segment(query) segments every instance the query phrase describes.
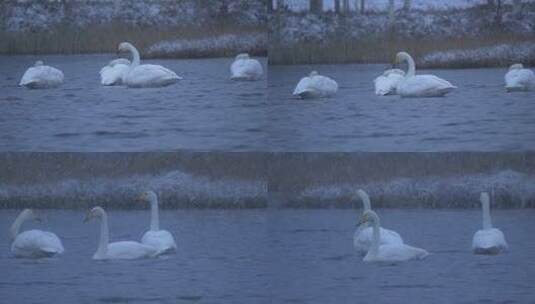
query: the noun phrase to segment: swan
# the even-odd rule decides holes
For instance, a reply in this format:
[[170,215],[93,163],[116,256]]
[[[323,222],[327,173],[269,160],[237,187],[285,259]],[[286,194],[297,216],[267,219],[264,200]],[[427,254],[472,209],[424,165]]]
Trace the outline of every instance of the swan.
[[301,79],[297,85],[293,93],[294,96],[298,96],[302,98],[319,98],[332,96],[337,93],[338,88],[338,84],[334,80],[330,78],[325,76],[319,75],[317,71],[312,71],[309,76]]
[[125,74],[129,69],[131,63],[128,59],[120,58],[111,61],[108,65],[104,67],[100,70],[101,84],[106,86],[121,85],[123,78]]
[[131,44],[127,42],[122,42],[119,46],[118,51],[129,51],[132,55],[132,61],[129,68],[126,72],[123,78],[123,82],[129,87],[135,88],[150,87],[161,87],[173,84],[182,78],[172,71],[160,65],[146,64],[140,64],[140,56],[138,50]]
[[158,202],[157,195],[152,191],[145,191],[140,197],[141,201],[149,202],[151,207],[151,213],[150,230],[145,233],[142,238],[141,243],[155,248],[158,250],[158,254],[163,254],[175,252],[177,247],[175,240],[172,234],[166,230],[159,230],[159,221]]
[[434,75],[415,75],[415,63],[412,57],[407,52],[399,52],[396,57],[396,62],[399,63],[406,60],[408,64],[408,70],[403,79],[397,83],[396,92],[403,97],[438,97],[443,96],[457,88],[449,82]]
[[236,56],[235,61],[232,63],[230,68],[231,72],[231,80],[245,80],[252,81],[260,79],[263,74],[263,70],[262,66],[259,61],[255,59],[251,59],[247,53],[243,53]]
[[[369,250],[373,241],[373,230],[367,222],[363,224],[359,225],[357,229],[354,234],[353,240],[354,248],[362,255],[366,254]],[[403,241],[401,237],[397,232],[379,227],[380,235],[380,244],[403,244]],[[363,203],[364,208],[363,212],[371,210],[371,205],[369,197],[367,193],[364,190],[360,189],[357,192],[359,196]]]
[[55,88],[62,84],[64,79],[64,75],[63,72],[56,68],[50,66],[44,65],[43,61],[37,61],[34,66],[27,69],[22,78],[18,86],[23,86],[32,89],[38,89]]
[[98,218],[101,220],[99,244],[97,250],[93,256],[93,259],[97,260],[118,259],[135,259],[148,258],[156,256],[157,252],[156,248],[133,241],[124,241],[109,243],[109,232],[107,215],[103,208],[99,207],[95,207],[90,210],[84,220],[86,222],[93,218]]
[[480,200],[482,205],[483,219],[483,229],[479,230],[474,234],[472,243],[472,247],[475,254],[498,254],[508,249],[508,246],[505,240],[504,234],[498,228],[493,228],[490,215],[490,202],[488,193],[484,192],[480,194]]
[[400,262],[425,258],[429,253],[424,249],[413,247],[403,243],[399,244],[380,244],[380,223],[378,215],[373,210],[366,210],[361,219],[361,223],[371,223],[373,230],[373,238],[371,246],[368,252],[362,260],[366,262]]
[[404,78],[405,72],[399,69],[390,69],[385,71],[382,75],[377,77],[374,81],[375,89],[375,94],[380,96],[391,95],[396,95],[396,90],[397,84]]
[[10,228],[10,236],[12,241],[11,250],[15,257],[37,258],[46,257],[50,257],[64,253],[64,248],[60,239],[53,233],[40,230],[30,230],[19,233],[20,227],[26,220],[33,219],[39,222],[42,221],[36,211],[29,209],[24,209],[18,216]]
[[535,89],[535,75],[533,71],[524,68],[522,64],[513,64],[509,69],[509,70],[505,76],[505,86],[507,92],[521,91],[525,91],[531,89]]

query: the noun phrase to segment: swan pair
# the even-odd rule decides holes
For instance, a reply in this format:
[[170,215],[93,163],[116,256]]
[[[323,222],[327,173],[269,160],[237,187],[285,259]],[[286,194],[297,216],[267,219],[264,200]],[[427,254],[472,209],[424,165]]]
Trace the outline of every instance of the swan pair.
[[505,78],[505,87],[507,92],[526,91],[531,89],[535,89],[535,73],[529,69],[525,69],[522,64],[517,63],[510,66],[509,70],[506,74],[504,78]]
[[360,253],[365,254],[363,261],[368,262],[399,262],[423,259],[429,254],[426,250],[410,246],[404,243],[401,237],[397,232],[387,229],[381,227],[379,217],[375,212],[371,210],[371,203],[368,194],[360,188],[357,192],[363,203],[364,210],[360,220],[359,225],[354,235],[354,247]]
[[247,53],[243,53],[236,56],[235,61],[231,65],[230,69],[231,73],[231,80],[253,81],[258,80],[263,76],[263,70],[262,66],[258,60],[250,58]]
[[34,66],[27,69],[18,85],[32,89],[42,89],[55,88],[61,85],[64,79],[64,75],[62,71],[56,68],[50,66],[44,65],[43,61],[37,61]]
[[147,191],[140,196],[140,200],[149,202],[151,206],[151,219],[150,230],[143,235],[141,242],[131,241],[122,241],[109,243],[109,236],[108,219],[107,214],[102,207],[95,207],[89,211],[84,221],[85,222],[95,218],[100,220],[100,238],[97,250],[93,256],[94,260],[138,259],[155,257],[164,254],[170,253],[175,251],[177,247],[174,238],[171,233],[165,230],[160,230],[159,225],[158,202],[156,194],[152,191]]
[[415,70],[415,63],[412,57],[406,52],[399,52],[396,56],[396,63],[407,62],[408,64],[408,71],[406,73],[398,69],[391,69],[386,71],[380,76],[376,78],[374,82],[375,86],[375,93],[382,96],[387,95],[394,95],[398,94],[402,97],[439,97],[443,96],[457,88],[449,82],[434,75],[416,75]]

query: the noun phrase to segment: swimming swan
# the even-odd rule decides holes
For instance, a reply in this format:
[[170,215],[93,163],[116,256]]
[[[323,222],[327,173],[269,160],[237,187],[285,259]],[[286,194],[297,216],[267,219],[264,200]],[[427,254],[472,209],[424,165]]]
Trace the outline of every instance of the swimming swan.
[[106,86],[121,85],[123,81],[123,78],[127,71],[129,70],[131,62],[128,59],[120,58],[111,61],[108,65],[104,67],[100,70],[101,84]]
[[154,257],[157,253],[157,249],[134,241],[124,241],[109,243],[109,234],[107,214],[101,207],[95,207],[90,210],[84,220],[86,222],[93,218],[99,218],[101,221],[99,244],[97,250],[93,256],[93,259],[97,260],[116,259],[137,259]]
[[129,87],[135,88],[150,87],[161,87],[173,84],[182,78],[172,71],[160,65],[146,64],[140,64],[140,56],[138,50],[131,44],[127,42],[124,42],[119,45],[118,51],[129,51],[132,55],[132,62],[129,69],[124,75],[123,82]]
[[294,96],[298,96],[302,98],[319,98],[332,96],[337,93],[338,88],[338,84],[334,80],[330,78],[325,76],[319,75],[317,71],[312,71],[309,76],[301,79],[297,85],[293,93]]
[[247,53],[243,53],[236,56],[235,61],[232,63],[230,68],[231,72],[231,80],[243,80],[252,81],[257,80],[261,78],[263,74],[263,70],[262,66],[259,61],[255,59],[251,59]]
[[151,246],[157,249],[159,254],[163,254],[175,252],[177,247],[175,240],[172,234],[166,230],[159,230],[159,219],[158,202],[157,195],[152,191],[148,191],[143,193],[140,197],[141,201],[149,202],[151,207],[151,211],[150,230],[145,233],[142,238],[141,242],[146,245]]
[[40,222],[40,217],[36,212],[30,209],[24,209],[18,216],[10,228],[10,236],[12,241],[11,250],[15,257],[36,258],[55,256],[64,252],[64,248],[60,239],[53,233],[40,230],[30,230],[19,233],[20,227],[26,220],[31,219]]
[[[359,225],[354,234],[353,240],[354,248],[362,255],[366,254],[369,250],[373,242],[373,230],[368,223],[364,223]],[[403,244],[403,241],[401,237],[397,232],[379,227],[380,235],[380,244]],[[369,197],[367,193],[363,190],[359,189],[357,193],[362,201],[364,208],[363,213],[367,211],[371,210],[371,205]]]
[[490,212],[490,202],[488,193],[484,192],[480,194],[480,200],[482,205],[483,219],[483,229],[479,230],[474,234],[473,238],[472,247],[475,254],[498,254],[507,250],[508,246],[505,240],[504,234],[498,229],[492,227]]
[[513,64],[509,69],[508,73],[505,76],[505,86],[507,92],[522,91],[530,90],[531,89],[535,89],[535,75],[533,71],[524,68],[522,64]]
[[403,97],[438,97],[443,96],[457,88],[449,82],[434,75],[415,75],[415,63],[412,57],[407,52],[399,52],[396,57],[396,62],[400,63],[407,60],[408,66],[408,70],[405,76],[398,84],[396,89],[397,93]]
[[404,78],[405,72],[399,69],[390,69],[385,71],[382,75],[377,77],[374,81],[375,89],[375,94],[380,96],[391,95],[396,95],[396,90],[397,84]]
[[380,244],[380,223],[379,218],[375,212],[371,210],[365,211],[361,219],[361,223],[371,223],[373,230],[373,240],[369,251],[363,259],[366,262],[401,262],[405,261],[425,258],[429,253],[423,249],[414,247],[404,244]]
[[63,83],[64,77],[63,72],[56,68],[49,66],[44,65],[42,61],[37,61],[34,66],[29,68],[24,74],[18,86],[23,86],[32,89],[40,89],[55,88],[59,86]]

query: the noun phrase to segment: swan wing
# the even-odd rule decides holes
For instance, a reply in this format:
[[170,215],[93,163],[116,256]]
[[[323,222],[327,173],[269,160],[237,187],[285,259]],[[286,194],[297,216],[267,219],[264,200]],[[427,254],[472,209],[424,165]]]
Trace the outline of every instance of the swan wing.
[[397,92],[403,97],[434,97],[443,96],[448,93],[454,90],[456,87],[449,82],[434,75],[418,75],[410,77],[406,77],[398,83]]
[[53,67],[47,66],[36,66],[28,69],[24,74],[19,84],[21,86],[25,86],[31,88],[51,88],[56,87],[63,83],[64,77],[63,72]]
[[526,90],[531,88],[535,88],[535,75],[532,70],[526,69],[517,69],[509,71],[505,76],[506,90],[511,91]]
[[20,257],[42,257],[53,256],[64,252],[64,248],[60,239],[54,233],[38,230],[30,230],[21,233],[16,237],[12,244],[11,250],[14,255]]
[[129,87],[159,87],[169,85],[175,83],[182,78],[180,77],[174,72],[160,65],[144,64],[145,65],[140,65],[134,68],[128,72],[124,79],[126,83]]
[[[373,228],[369,227],[363,228],[359,227],[355,232],[354,237],[354,247],[359,253],[364,254],[368,252],[371,246],[373,238]],[[399,245],[404,243],[400,235],[396,232],[388,229],[380,228],[380,245],[390,244],[395,245],[395,244]]]
[[293,95],[299,96],[303,98],[307,98],[326,97],[334,95],[338,89],[338,84],[334,80],[324,76],[318,75],[317,76],[307,77],[302,78],[296,87],[294,91]]
[[258,80],[263,74],[263,70],[262,66],[258,60],[254,59],[239,59],[234,61],[231,67],[231,79],[238,80]]
[[429,255],[429,254],[426,250],[405,244],[387,244],[379,246],[378,255],[374,256],[368,253],[364,259],[364,261],[375,262],[402,262],[412,260],[416,260],[423,259]]
[[496,228],[486,229],[479,230],[475,233],[473,237],[472,248],[475,254],[498,254],[504,251],[508,250],[508,246],[504,236],[503,232]]
[[128,71],[129,70],[129,66],[128,65],[120,64],[116,64],[113,66],[107,66],[102,69],[100,73],[101,79],[101,84],[104,85],[109,86],[114,85],[118,85],[122,84],[122,80],[124,76]]
[[386,75],[382,75],[376,78],[374,82],[375,86],[375,94],[380,96],[391,95],[396,94],[396,88],[398,84],[404,77],[402,74],[392,72]]
[[176,251],[177,247],[175,240],[172,234],[165,230],[161,230],[157,231],[147,231],[143,236],[141,242],[142,244],[156,248],[159,254],[163,254],[170,253]]
[[142,244],[138,242],[130,241],[121,241],[108,244],[106,258],[111,259],[137,259],[153,257],[157,254],[157,249],[153,247]]

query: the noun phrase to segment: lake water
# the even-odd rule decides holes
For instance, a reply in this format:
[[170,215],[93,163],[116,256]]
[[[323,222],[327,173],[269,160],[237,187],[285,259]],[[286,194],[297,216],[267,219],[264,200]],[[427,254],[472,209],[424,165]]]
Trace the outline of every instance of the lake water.
[[[390,151],[515,151],[535,148],[535,92],[505,93],[503,77],[507,69],[424,70],[418,70],[422,74],[431,73],[450,81],[460,88],[443,98],[402,99],[398,96],[379,97],[374,94],[373,80],[385,70],[387,65],[315,65],[269,66],[269,114],[270,128],[268,132],[270,150],[285,151]],[[309,74],[312,69],[336,80],[340,86],[336,97],[313,101],[296,99],[291,95],[295,86],[301,77]]]
[[[378,209],[383,226],[398,231],[409,244],[427,249],[431,254],[427,259],[394,265],[366,264],[353,252],[352,237],[360,210],[322,209],[307,210],[289,209],[262,209],[258,210],[167,210],[161,212],[161,225],[175,235],[179,248],[176,255],[152,260],[96,262],[90,259],[97,245],[98,227],[97,222],[82,224],[82,211],[46,211],[47,219],[40,227],[54,231],[62,237],[67,252],[59,258],[36,260],[14,259],[9,256],[9,244],[5,233],[0,234],[0,266],[3,271],[0,288],[4,301],[23,303],[75,302],[84,303],[389,303],[395,302],[416,303],[529,303],[535,300],[532,285],[535,274],[533,231],[535,227],[535,210],[493,210],[493,221],[505,234],[511,250],[507,254],[496,256],[475,256],[470,251],[472,234],[481,226],[480,210]],[[112,240],[140,238],[149,221],[148,211],[122,211],[110,210],[109,214]],[[0,230],[6,231],[18,212],[3,209],[0,213]],[[37,226],[27,223],[23,229]]]
[[[114,55],[88,55],[84,56],[0,56],[0,151],[154,151],[186,149],[203,150],[257,150],[265,146],[265,130],[262,126],[265,120],[266,94],[267,81],[245,82],[231,82],[229,68],[234,58],[186,60],[146,60],[142,62],[164,65],[185,78],[176,84],[165,88],[129,89],[122,87],[104,87],[100,85],[99,70],[115,57]],[[63,70],[66,83],[57,89],[45,90],[30,90],[16,86],[25,70],[39,59],[43,59],[45,63]],[[266,59],[260,59],[265,67]]]

